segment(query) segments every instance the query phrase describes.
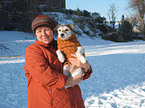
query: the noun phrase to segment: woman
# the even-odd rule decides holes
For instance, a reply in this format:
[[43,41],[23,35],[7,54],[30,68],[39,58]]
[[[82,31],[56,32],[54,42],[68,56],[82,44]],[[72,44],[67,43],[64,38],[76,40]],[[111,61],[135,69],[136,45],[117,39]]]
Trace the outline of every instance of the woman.
[[[76,57],[77,58],[70,58],[69,60],[72,64],[85,69],[85,73],[81,75],[71,78],[69,78],[62,73],[62,65],[63,65],[58,59],[56,55],[57,46],[57,42],[53,39],[53,31],[56,25],[55,21],[51,18],[47,16],[43,15],[39,15],[33,20],[32,24],[32,28],[33,32],[37,39],[34,44],[32,44],[26,48],[25,55],[25,68],[24,66],[25,73],[27,80],[28,91],[27,96],[27,108],[84,108],[84,103],[81,95],[81,91],[78,85],[81,81],[86,79],[89,78],[91,73],[92,73],[92,69],[89,63],[88,62],[84,64],[83,64],[78,60],[76,55],[72,55]],[[66,89],[63,89],[64,86],[68,86],[70,85],[75,85],[72,87],[70,87]],[[73,68],[69,70],[71,71]]]

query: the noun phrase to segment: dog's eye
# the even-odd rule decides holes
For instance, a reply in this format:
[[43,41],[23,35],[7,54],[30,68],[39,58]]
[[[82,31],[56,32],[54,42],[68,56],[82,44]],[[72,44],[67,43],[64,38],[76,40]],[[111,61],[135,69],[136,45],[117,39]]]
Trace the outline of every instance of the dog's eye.
[[59,31],[61,31],[60,28]]
[[65,31],[69,31],[67,28]]

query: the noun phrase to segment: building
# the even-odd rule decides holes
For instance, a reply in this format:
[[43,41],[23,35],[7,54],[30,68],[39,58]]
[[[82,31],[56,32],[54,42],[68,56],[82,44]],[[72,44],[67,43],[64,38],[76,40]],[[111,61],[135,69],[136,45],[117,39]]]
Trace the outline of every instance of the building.
[[138,29],[137,28],[135,25],[133,28],[133,31],[136,33],[140,33],[142,32]]

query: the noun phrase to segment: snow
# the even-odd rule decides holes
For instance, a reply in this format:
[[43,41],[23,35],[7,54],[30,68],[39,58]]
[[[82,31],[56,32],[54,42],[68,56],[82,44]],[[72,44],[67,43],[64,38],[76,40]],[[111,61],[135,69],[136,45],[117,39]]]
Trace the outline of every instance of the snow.
[[[93,69],[93,72],[90,78],[86,80],[81,82],[80,86],[82,91],[82,94],[86,108],[145,108],[145,73],[144,69],[145,63],[145,45],[144,41],[135,41],[123,43],[117,43],[100,39],[101,38],[95,38],[91,39],[87,37],[79,37],[78,39],[85,49],[86,53],[86,57]],[[25,76],[24,67],[25,62],[24,55],[26,47],[33,43],[34,43],[35,39],[31,38],[34,36],[30,33],[27,33],[15,31],[0,31],[0,90],[0,108],[26,108],[27,100],[27,81]]]

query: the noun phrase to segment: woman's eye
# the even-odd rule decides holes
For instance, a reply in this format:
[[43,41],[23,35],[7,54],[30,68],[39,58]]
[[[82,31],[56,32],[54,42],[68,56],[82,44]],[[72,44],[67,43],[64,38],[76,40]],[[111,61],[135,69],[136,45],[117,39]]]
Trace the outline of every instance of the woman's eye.
[[41,33],[41,31],[37,31],[36,33]]
[[68,31],[68,29],[67,29],[64,31]]

